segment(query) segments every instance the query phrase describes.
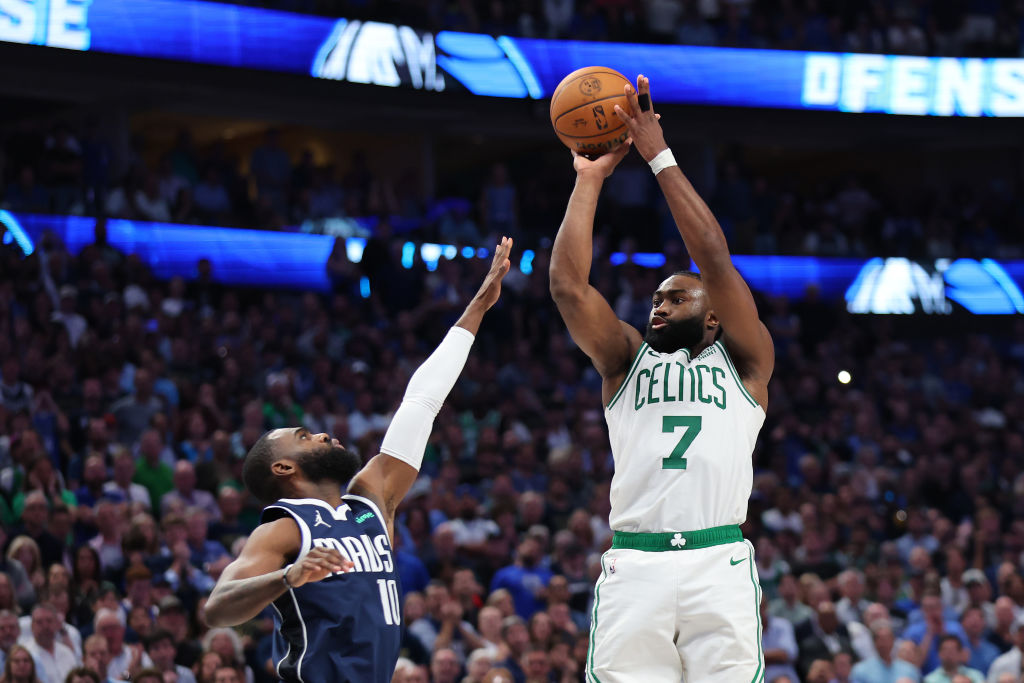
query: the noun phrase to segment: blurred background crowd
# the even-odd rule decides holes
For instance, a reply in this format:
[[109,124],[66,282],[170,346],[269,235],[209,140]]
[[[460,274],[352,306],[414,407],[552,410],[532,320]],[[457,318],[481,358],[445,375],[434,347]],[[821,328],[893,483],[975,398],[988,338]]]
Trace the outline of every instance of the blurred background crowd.
[[[187,128],[178,131],[168,146],[125,130],[103,133],[92,116],[77,124],[26,122],[0,138],[1,207],[14,212],[90,215],[139,220],[280,230],[322,232],[340,224],[345,235],[366,233],[472,246],[494,242],[503,234],[515,234],[520,246],[549,246],[572,185],[569,157],[560,155],[544,165],[528,160],[499,161],[493,152],[481,159],[482,166],[456,169],[432,197],[424,196],[414,177],[422,172],[413,161],[389,174],[377,170],[382,160],[371,161],[364,149],[334,149],[320,161],[309,147],[293,152],[276,127],[249,136],[248,143],[228,146],[223,138],[197,145]],[[742,147],[721,150],[706,176],[694,179],[718,217],[735,253],[800,254],[831,257],[885,255],[922,258],[963,257],[1019,258],[1022,253],[1019,236],[1024,228],[1024,205],[1017,201],[1014,173],[995,164],[971,171],[971,178],[957,178],[954,161],[939,161],[937,178],[883,173],[834,162],[808,178],[778,171]],[[614,247],[662,250],[664,242],[675,240],[676,230],[648,167],[632,154],[609,180],[602,236]],[[653,227],[640,235],[629,227],[634,219]],[[132,138],[122,151],[113,140]]]
[[[108,245],[101,220],[93,243],[75,257],[51,237],[28,259],[6,246],[0,261],[0,478],[3,555],[0,577],[0,642],[7,680],[16,680],[17,643],[29,649],[40,683],[63,683],[71,668],[88,667],[104,681],[158,675],[165,682],[272,681],[269,614],[238,630],[209,629],[203,621],[204,598],[257,521],[259,509],[238,483],[243,456],[265,429],[298,424],[333,434],[365,458],[374,455],[409,376],[457,316],[487,267],[484,259],[442,261],[436,271],[404,267],[388,240],[372,239],[362,264],[334,263],[333,295],[223,289],[203,263],[196,281],[156,281],[140,261]],[[770,681],[887,681],[877,673],[851,678],[850,669],[883,666],[891,653],[914,681],[952,659],[975,670],[1020,675],[1024,628],[1024,473],[1024,322],[994,334],[980,326],[912,332],[881,318],[855,318],[811,295],[800,303],[760,299],[759,307],[776,343],[777,364],[766,421],[754,455],[755,486],[744,534],[754,542],[764,595],[764,646]],[[517,681],[580,681],[599,556],[609,543],[608,490],[612,461],[600,404],[600,379],[570,341],[547,291],[547,251],[539,252],[532,275],[510,273],[502,300],[486,321],[462,378],[437,420],[419,480],[400,510],[395,541],[402,575],[408,681],[482,681],[493,666],[507,669]],[[593,279],[623,319],[644,326],[650,294],[666,271],[609,264],[599,253]],[[351,294],[360,276],[374,282],[370,299]],[[836,382],[839,369],[851,373],[849,385]]]
[[402,23],[435,31],[454,30],[529,37],[669,43],[712,46],[948,56],[1020,57],[1023,8],[1017,0],[602,0],[587,2],[571,0],[419,0],[410,3],[390,0],[236,0],[240,3],[294,11]]

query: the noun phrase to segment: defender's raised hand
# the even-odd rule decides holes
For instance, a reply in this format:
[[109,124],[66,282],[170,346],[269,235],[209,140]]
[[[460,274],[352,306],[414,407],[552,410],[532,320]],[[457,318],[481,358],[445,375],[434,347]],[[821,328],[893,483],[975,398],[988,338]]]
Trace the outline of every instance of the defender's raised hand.
[[641,74],[637,79],[637,86],[635,90],[630,84],[624,87],[630,111],[626,111],[617,104],[614,109],[615,113],[626,125],[634,145],[645,161],[649,162],[659,153],[667,148],[660,122],[660,116],[654,112],[653,105],[650,98],[650,87],[649,80]]
[[491,308],[497,301],[500,296],[502,280],[511,268],[510,256],[513,240],[509,237],[502,237],[501,243],[496,248],[490,269],[474,299],[484,306],[484,310]]

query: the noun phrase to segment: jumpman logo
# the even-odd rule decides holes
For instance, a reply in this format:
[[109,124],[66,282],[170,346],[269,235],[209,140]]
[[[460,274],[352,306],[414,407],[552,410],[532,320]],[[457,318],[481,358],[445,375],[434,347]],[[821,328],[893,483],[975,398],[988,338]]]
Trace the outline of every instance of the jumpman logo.
[[324,521],[321,516],[321,512],[316,510],[316,515],[315,520],[314,527],[321,525],[328,526],[326,527],[331,528],[329,524]]

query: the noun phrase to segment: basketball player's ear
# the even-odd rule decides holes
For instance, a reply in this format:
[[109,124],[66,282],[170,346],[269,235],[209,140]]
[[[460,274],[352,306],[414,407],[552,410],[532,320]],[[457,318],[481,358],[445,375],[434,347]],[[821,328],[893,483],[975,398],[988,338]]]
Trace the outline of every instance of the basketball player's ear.
[[282,458],[277,460],[271,464],[270,469],[272,474],[276,476],[291,476],[295,471],[295,464],[289,459]]
[[706,315],[706,325],[708,329],[716,329],[721,325],[719,320],[713,311],[709,311]]

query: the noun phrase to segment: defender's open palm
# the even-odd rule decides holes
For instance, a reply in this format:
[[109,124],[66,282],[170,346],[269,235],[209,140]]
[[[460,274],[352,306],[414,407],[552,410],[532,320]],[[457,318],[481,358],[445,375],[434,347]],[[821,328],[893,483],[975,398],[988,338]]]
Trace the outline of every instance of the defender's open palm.
[[502,237],[501,243],[496,248],[490,269],[475,297],[479,301],[488,309],[494,305],[500,296],[502,280],[511,268],[510,254],[513,243],[512,238]]
[[286,580],[291,587],[298,587],[307,583],[320,581],[337,572],[348,572],[354,567],[353,563],[334,548],[329,549],[314,547],[300,560],[292,565],[286,575]]

